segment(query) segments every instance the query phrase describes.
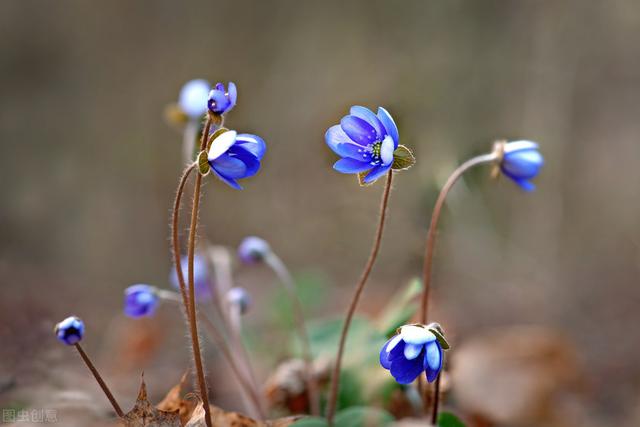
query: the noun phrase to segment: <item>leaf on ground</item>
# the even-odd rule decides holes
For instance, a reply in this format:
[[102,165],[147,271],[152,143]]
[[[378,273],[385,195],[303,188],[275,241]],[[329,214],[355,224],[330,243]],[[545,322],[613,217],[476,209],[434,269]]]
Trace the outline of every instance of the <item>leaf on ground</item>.
[[187,400],[183,399],[183,389],[185,388],[188,373],[186,371],[179,383],[174,386],[167,394],[164,398],[156,407],[160,410],[173,413],[177,411],[180,416],[180,420],[184,424],[187,422],[196,406],[192,400]]
[[[291,425],[301,417],[288,417],[264,422],[258,421],[236,412],[227,412],[217,407],[210,405],[212,425],[219,427],[287,427]],[[191,417],[184,427],[206,427],[205,418],[205,411],[202,402],[199,402]]]
[[363,426],[372,427],[384,427],[390,425],[393,421],[393,416],[383,409],[368,407],[351,407],[338,413],[335,418],[335,427],[359,427]]
[[132,410],[125,415],[122,420],[125,427],[144,427],[148,426],[161,427],[181,427],[180,418],[178,412],[170,412],[157,409],[151,405],[147,398],[146,385],[143,378],[141,382],[140,390],[137,399],[136,403]]
[[439,414],[437,424],[438,427],[465,427],[465,425],[458,417],[451,413],[447,412],[443,412]]

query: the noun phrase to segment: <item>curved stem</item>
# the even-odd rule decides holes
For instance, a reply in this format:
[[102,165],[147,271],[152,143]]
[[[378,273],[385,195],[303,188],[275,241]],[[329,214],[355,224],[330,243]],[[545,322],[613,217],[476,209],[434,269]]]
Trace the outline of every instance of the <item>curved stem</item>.
[[329,425],[333,425],[333,420],[335,413],[339,388],[341,364],[348,332],[351,322],[361,295],[367,280],[377,257],[380,248],[386,215],[387,208],[391,187],[393,174],[393,170],[390,169],[387,175],[381,203],[379,221],[374,241],[369,258],[362,273],[358,282],[348,310],[342,331],[332,374],[330,393],[327,405],[327,418]]
[[[467,161],[461,165],[453,172],[444,185],[439,194],[434,207],[427,235],[423,269],[423,289],[421,301],[420,320],[421,324],[426,324],[428,317],[428,304],[430,293],[432,274],[433,259],[438,222],[447,196],[450,191],[459,178],[468,170],[477,165],[493,162],[497,157],[496,152],[478,156]],[[426,408],[429,400],[428,386],[423,387],[423,401]],[[433,417],[437,418],[439,396],[436,396],[434,401],[433,410]],[[436,388],[439,389],[439,381],[440,376],[438,376]]]
[[[205,412],[205,420],[207,427],[212,427],[212,423],[208,397],[208,393],[202,361],[201,351],[197,327],[195,295],[194,276],[194,260],[200,197],[202,180],[202,175],[198,173],[195,179],[192,209],[188,245],[188,274],[189,308],[188,313],[194,360],[197,376],[200,394]],[[200,149],[206,148],[206,143],[212,123],[210,116],[209,114],[202,134]]]
[[106,384],[86,353],[84,351],[80,344],[76,342],[75,346],[78,352],[86,365],[92,373],[94,377],[98,383],[113,407],[117,415],[121,418],[123,418],[125,414],[124,413]]
[[278,277],[286,290],[293,308],[296,328],[302,347],[303,358],[305,362],[307,384],[308,386],[308,393],[311,415],[319,415],[320,411],[320,405],[318,393],[318,389],[313,370],[313,358],[309,338],[305,324],[305,319],[303,307],[296,291],[296,287],[293,279],[285,264],[282,261],[274,252],[269,252],[265,258],[265,261],[275,273]]
[[184,278],[181,262],[180,245],[178,232],[179,224],[179,213],[185,186],[189,176],[196,166],[195,163],[187,167],[180,178],[179,184],[173,206],[171,227],[172,235],[172,243],[175,268],[181,294],[185,310],[188,314],[189,300]]

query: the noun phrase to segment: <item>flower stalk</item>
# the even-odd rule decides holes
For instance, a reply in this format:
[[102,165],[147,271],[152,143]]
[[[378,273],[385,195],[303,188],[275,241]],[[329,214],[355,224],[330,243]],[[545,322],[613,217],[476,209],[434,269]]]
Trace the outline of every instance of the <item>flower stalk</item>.
[[340,379],[339,380],[342,360],[349,328],[360,298],[369,276],[377,257],[381,244],[389,198],[392,184],[393,174],[393,169],[389,169],[387,175],[380,208],[379,221],[370,255],[358,282],[350,304],[347,313],[341,334],[336,358],[333,369],[330,388],[330,392],[327,405],[327,419],[330,425],[332,425],[335,414],[339,387]]
[[78,341],[74,345],[84,362],[91,372],[106,396],[110,402],[116,413],[120,418],[123,418],[125,414],[124,413],[111,392],[109,388],[88,356]]

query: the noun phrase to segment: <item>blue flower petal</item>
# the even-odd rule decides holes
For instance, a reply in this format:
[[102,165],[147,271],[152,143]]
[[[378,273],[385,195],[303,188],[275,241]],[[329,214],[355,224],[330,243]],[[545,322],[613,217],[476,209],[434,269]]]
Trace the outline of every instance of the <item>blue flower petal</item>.
[[396,335],[387,341],[383,346],[381,350],[379,359],[381,364],[383,368],[388,369],[390,368],[391,360],[390,361],[391,352],[400,342],[403,338],[399,335]]
[[400,329],[400,334],[405,342],[413,344],[424,344],[436,341],[436,336],[426,328],[421,327],[413,325],[405,325]]
[[505,154],[502,164],[502,169],[512,174],[521,178],[533,178],[538,174],[540,169],[544,164],[544,160],[542,156],[538,151],[532,150],[524,150],[526,151],[521,151]]
[[443,356],[443,352],[438,342],[434,341],[426,345],[426,349],[423,362],[423,369],[425,370],[428,382],[433,382],[436,378],[441,369],[442,365]]
[[398,129],[393,119],[386,109],[379,107],[377,116],[380,120],[384,126],[387,132],[387,134],[391,136],[394,142],[394,147],[397,148],[399,144],[399,134]]
[[228,91],[227,91],[230,103],[229,109],[233,108],[236,104],[237,100],[237,88],[234,82],[229,82],[228,87]]
[[214,89],[209,93],[208,108],[214,113],[218,114],[222,114],[229,108],[230,102],[225,93],[223,89]]
[[325,139],[326,143],[334,152],[342,157],[347,157],[359,160],[363,158],[363,153],[364,147],[353,142],[342,129],[340,125],[335,125],[330,127],[325,134]]
[[391,362],[390,371],[391,374],[398,383],[403,384],[409,384],[415,380],[424,370],[422,357],[418,357],[412,360],[408,360],[403,357],[395,359]]
[[357,160],[349,158],[344,158],[339,160],[335,163],[333,167],[336,171],[349,174],[352,173],[358,173],[366,171],[371,169],[371,165],[368,163],[361,162]]
[[241,185],[234,179],[225,177],[219,173],[213,168],[212,169],[212,170],[217,177],[231,187],[238,190],[242,190],[243,189]]
[[344,132],[348,135],[350,139],[359,144],[364,146],[373,143],[377,140],[376,131],[373,126],[372,126],[364,120],[355,116],[349,115],[342,119],[340,124]]
[[506,144],[504,148],[504,154],[508,154],[519,151],[526,150],[536,150],[539,148],[538,144],[532,141],[524,140],[520,140],[518,141],[513,141]]
[[232,156],[237,158],[242,161],[245,165],[246,169],[244,176],[236,178],[245,178],[253,176],[259,171],[261,165],[259,160],[254,154],[247,150],[243,147],[236,144],[229,149],[228,153]]
[[215,138],[212,142],[208,152],[208,158],[209,162],[213,161],[226,152],[229,148],[235,144],[237,135],[237,131],[226,131]]
[[254,155],[258,160],[262,159],[266,151],[266,144],[264,140],[260,137],[256,135],[250,134],[238,134],[236,138],[236,146],[240,146]]
[[207,111],[207,99],[210,89],[210,85],[206,80],[200,79],[188,81],[181,89],[178,103],[180,107],[190,118],[195,119],[199,118]]
[[373,182],[382,176],[389,170],[391,165],[390,164],[388,165],[381,165],[373,167],[369,173],[365,177],[363,181],[368,184]]
[[241,159],[236,156],[232,156],[226,152],[216,159],[210,162],[211,167],[220,174],[228,178],[239,179],[246,177],[247,168],[246,164]]
[[375,129],[376,133],[376,140],[382,140],[387,133],[385,128],[380,120],[372,111],[367,108],[360,106],[353,106],[350,110],[350,115],[363,119],[368,123]]
[[519,186],[525,191],[530,192],[536,189],[535,185],[526,179],[515,176],[508,172],[503,169],[502,171],[505,175],[511,179]]
[[395,150],[394,142],[390,136],[386,136],[381,144],[380,153],[381,160],[383,165],[387,166],[392,164],[393,160],[393,154]]
[[424,346],[423,344],[411,344],[405,343],[404,353],[404,357],[408,360],[412,360],[416,358],[421,352],[423,350]]

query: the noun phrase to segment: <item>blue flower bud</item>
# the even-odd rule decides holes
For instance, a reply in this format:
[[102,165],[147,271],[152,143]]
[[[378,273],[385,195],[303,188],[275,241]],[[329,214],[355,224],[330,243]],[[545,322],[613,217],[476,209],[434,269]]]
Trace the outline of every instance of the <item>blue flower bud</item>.
[[535,189],[535,185],[529,181],[537,176],[544,163],[544,159],[538,150],[538,146],[535,142],[521,140],[523,141],[516,141],[505,144],[503,157],[500,166],[501,172],[510,178],[526,191],[531,191]]
[[124,313],[129,316],[135,318],[153,315],[159,304],[159,299],[156,288],[152,286],[144,284],[135,284],[125,289],[124,296]]
[[392,166],[394,158],[394,151],[399,147],[399,135],[397,127],[391,115],[382,107],[378,108],[377,115],[367,108],[359,106],[353,106],[350,110],[350,114],[342,118],[340,124],[330,127],[325,134],[325,141],[329,148],[342,158],[334,164],[334,169],[339,172],[347,174],[366,174],[363,179],[363,183],[371,183],[385,174]]
[[187,82],[180,91],[178,105],[184,113],[192,119],[199,119],[206,113],[207,109],[208,95],[211,88],[209,83],[205,80],[201,79],[198,79]]
[[81,341],[83,337],[85,328],[83,321],[79,318],[75,316],[70,316],[57,324],[54,331],[59,341],[67,345],[73,345]]
[[[194,259],[194,288],[196,299],[199,301],[206,301],[212,299],[212,286],[214,286],[210,268],[206,258],[199,254],[195,254]],[[188,256],[184,255],[181,259],[181,266],[185,283],[188,288]],[[180,288],[175,268],[172,268],[169,279],[173,287],[179,291]]]
[[270,253],[271,249],[268,243],[264,240],[255,236],[249,236],[244,239],[239,246],[238,251],[238,255],[242,262],[249,264],[254,264],[263,261],[266,256]]
[[226,297],[229,304],[239,306],[241,314],[245,314],[251,306],[252,299],[248,292],[242,287],[232,287],[227,293]]
[[210,112],[217,115],[222,115],[231,110],[236,105],[237,99],[237,90],[236,86],[233,82],[229,82],[227,90],[222,83],[217,83],[214,88],[209,92],[207,106]]
[[259,170],[261,166],[261,162],[266,150],[266,145],[263,139],[258,136],[250,134],[239,134],[235,131],[230,130],[217,135],[207,153],[207,159],[210,167],[214,174],[221,180],[233,188],[238,189],[242,189],[237,180],[250,177],[256,174]]
[[422,372],[426,374],[427,382],[434,382],[442,368],[443,356],[443,349],[435,334],[422,325],[405,325],[399,329],[400,332],[385,343],[380,352],[380,363],[383,368],[388,370],[397,382],[401,384],[411,384]]

